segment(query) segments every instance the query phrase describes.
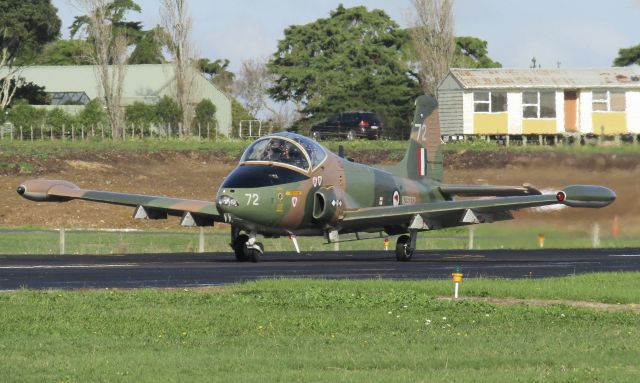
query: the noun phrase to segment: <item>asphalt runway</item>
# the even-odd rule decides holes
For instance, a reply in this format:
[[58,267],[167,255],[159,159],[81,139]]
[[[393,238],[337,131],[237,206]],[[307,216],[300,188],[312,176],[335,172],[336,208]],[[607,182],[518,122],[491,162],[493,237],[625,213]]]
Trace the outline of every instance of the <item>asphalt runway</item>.
[[291,277],[298,278],[352,279],[373,278],[406,279],[448,279],[455,266],[461,266],[466,278],[474,277],[495,278],[535,278],[595,272],[640,271],[640,249],[621,249],[505,250],[466,251],[416,251],[412,262],[397,262],[392,251],[321,252],[296,254],[292,253],[267,253],[261,263],[238,263],[231,253],[177,254],[148,254],[113,256],[78,255],[62,256],[21,255],[11,256],[0,256],[0,290],[12,290],[21,288],[44,289],[106,288],[185,287],[218,285],[267,278]]

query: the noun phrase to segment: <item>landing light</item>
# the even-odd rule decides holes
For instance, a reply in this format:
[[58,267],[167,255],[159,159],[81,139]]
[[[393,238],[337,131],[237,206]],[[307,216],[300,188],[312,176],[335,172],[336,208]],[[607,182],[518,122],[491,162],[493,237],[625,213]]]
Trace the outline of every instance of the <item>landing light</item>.
[[234,198],[226,195],[224,195],[219,198],[218,203],[223,206],[239,206],[239,205],[238,201]]
[[556,194],[557,201],[561,202],[565,201],[566,197],[566,194],[562,191],[561,191]]

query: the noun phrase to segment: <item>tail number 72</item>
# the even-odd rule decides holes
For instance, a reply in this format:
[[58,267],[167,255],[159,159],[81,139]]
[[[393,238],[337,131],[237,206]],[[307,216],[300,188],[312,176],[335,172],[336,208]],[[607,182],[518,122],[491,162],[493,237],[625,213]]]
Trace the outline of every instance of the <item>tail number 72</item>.
[[247,201],[246,205],[248,206],[252,205],[253,206],[259,206],[259,195],[255,193],[247,193],[243,194],[247,197]]

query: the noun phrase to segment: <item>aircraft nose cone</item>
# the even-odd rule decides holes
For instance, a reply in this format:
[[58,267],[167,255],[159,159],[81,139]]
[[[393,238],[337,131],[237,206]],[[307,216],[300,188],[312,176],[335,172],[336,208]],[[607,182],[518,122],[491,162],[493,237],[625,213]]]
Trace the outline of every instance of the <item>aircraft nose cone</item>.
[[26,189],[24,185],[21,185],[17,187],[17,192],[19,195],[23,195],[26,191]]

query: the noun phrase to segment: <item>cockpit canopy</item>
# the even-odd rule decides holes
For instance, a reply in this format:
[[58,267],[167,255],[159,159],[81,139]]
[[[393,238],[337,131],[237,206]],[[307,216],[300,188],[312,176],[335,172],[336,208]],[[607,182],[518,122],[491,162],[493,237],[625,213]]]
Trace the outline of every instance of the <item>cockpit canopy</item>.
[[311,162],[311,169],[315,168],[323,162],[326,157],[326,154],[322,147],[312,140],[306,137],[292,133],[278,133],[271,136],[260,139],[256,141],[247,148],[240,160],[241,163],[252,162],[269,162],[280,163],[294,166],[305,171],[309,171]]

